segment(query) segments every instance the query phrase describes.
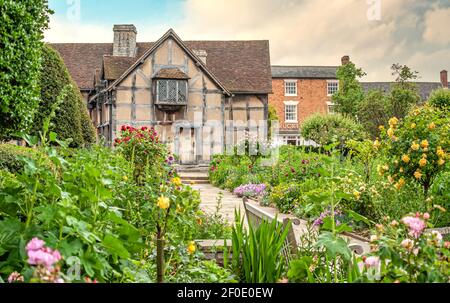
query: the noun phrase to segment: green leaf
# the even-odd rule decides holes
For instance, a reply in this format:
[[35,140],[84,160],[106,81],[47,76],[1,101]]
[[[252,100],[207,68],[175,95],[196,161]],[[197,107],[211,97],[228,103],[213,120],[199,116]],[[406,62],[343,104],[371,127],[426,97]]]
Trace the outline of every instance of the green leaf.
[[315,245],[319,247],[323,247],[326,249],[327,253],[330,257],[342,256],[345,260],[350,260],[351,256],[351,252],[346,242],[343,238],[334,235],[330,232],[324,232],[319,235],[318,240]]
[[108,234],[104,238],[102,242],[103,245],[112,255],[116,255],[122,258],[126,259],[130,257],[130,255],[126,248],[125,248],[120,240]]

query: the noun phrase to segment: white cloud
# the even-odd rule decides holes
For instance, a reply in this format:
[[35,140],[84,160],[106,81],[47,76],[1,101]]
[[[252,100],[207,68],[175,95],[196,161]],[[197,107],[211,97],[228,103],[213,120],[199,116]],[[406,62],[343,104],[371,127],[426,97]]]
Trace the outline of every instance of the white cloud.
[[426,29],[423,35],[424,39],[429,42],[434,43],[445,45],[450,43],[450,8],[445,9],[437,9],[427,12],[425,18],[425,23]]
[[[209,39],[215,40],[264,39],[270,40],[272,64],[309,65],[338,65],[342,55],[350,55],[353,61],[369,74],[364,80],[391,81],[390,67],[391,63],[412,64],[412,68],[419,71],[425,81],[439,81],[439,71],[450,66],[443,66],[450,61],[450,54],[429,43],[449,43],[450,9],[438,9],[429,3],[418,0],[397,0],[393,1],[381,0],[381,21],[371,21],[367,19],[367,11],[369,7],[365,0],[288,0],[284,1],[264,0],[229,0],[225,1],[197,0],[185,0],[183,18],[176,24],[161,24],[157,26],[137,23],[139,41],[156,40],[171,26],[184,40]],[[83,24],[74,24],[52,17],[51,29],[46,37],[48,41],[57,42],[112,42],[112,25],[106,26]]]

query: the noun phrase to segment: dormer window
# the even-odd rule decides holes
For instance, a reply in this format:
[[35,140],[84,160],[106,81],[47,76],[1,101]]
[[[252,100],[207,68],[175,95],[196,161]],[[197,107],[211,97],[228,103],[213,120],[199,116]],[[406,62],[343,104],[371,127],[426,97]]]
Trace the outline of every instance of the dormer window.
[[165,79],[158,79],[157,82],[157,93],[156,104],[164,104],[171,105],[169,104],[178,105],[183,105],[187,104],[187,80]]
[[187,105],[188,95],[188,76],[177,68],[171,68],[169,69],[161,69],[154,77],[156,89],[155,94],[155,104],[164,106],[164,108],[171,108],[169,106],[177,106]]

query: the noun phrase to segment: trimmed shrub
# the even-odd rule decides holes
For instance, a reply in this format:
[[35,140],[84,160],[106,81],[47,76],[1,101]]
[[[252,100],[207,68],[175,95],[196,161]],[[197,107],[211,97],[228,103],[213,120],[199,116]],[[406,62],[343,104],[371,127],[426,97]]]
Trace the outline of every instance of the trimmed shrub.
[[[35,149],[24,147],[11,144],[0,144],[0,170],[5,170],[11,173],[18,173],[22,171],[24,166],[23,162],[17,158],[20,156],[27,157],[32,159],[36,159],[40,152]],[[49,168],[51,165],[49,159]]]
[[71,86],[65,99],[56,113],[55,117],[52,121],[52,125],[51,130],[58,134],[58,137],[63,140],[72,138],[71,147],[78,147],[95,142],[95,135],[94,128],[87,113],[87,109],[82,97],[75,83],[72,79],[62,59],[56,50],[45,44],[43,48],[41,83],[41,102],[39,106],[39,111],[36,115],[34,125],[34,132],[37,133],[42,129],[43,118],[50,114],[51,104],[55,103],[61,91],[68,85]]
[[429,99],[429,104],[434,107],[440,108],[441,109],[450,110],[450,90],[448,89],[440,89],[433,91]]
[[301,134],[305,139],[313,141],[323,146],[336,142],[340,142],[341,148],[346,141],[351,139],[356,140],[361,140],[367,137],[362,126],[351,118],[345,117],[339,114],[328,115],[314,114],[304,121],[301,127]]
[[0,140],[11,138],[14,132],[26,130],[32,123],[34,114],[38,106],[39,100],[39,87],[38,83],[41,64],[41,53],[43,32],[47,27],[49,19],[48,15],[50,11],[45,0],[29,0],[25,1],[3,0],[0,3],[1,20],[0,25],[0,128]]

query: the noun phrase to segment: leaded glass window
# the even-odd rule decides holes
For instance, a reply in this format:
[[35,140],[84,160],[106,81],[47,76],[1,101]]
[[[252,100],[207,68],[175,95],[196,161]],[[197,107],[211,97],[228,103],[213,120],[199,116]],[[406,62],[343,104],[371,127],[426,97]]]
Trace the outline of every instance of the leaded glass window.
[[157,86],[157,104],[166,104],[183,105],[187,103],[187,80],[163,79],[159,79]]

